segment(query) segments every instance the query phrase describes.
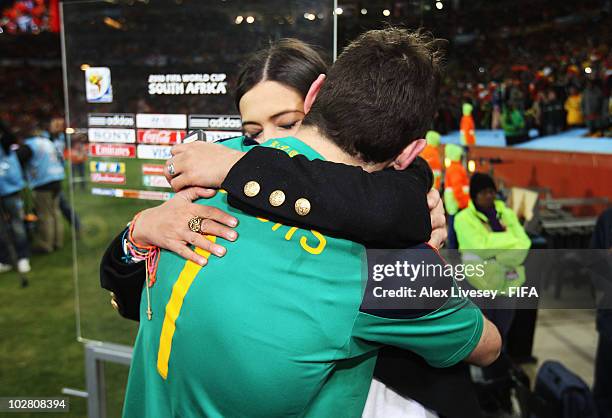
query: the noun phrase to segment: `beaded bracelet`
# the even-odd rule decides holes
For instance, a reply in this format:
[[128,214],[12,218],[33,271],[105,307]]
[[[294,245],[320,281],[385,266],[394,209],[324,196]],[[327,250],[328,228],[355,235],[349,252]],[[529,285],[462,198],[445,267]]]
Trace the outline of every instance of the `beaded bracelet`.
[[140,215],[138,212],[130,223],[125,240],[124,240],[126,249],[133,262],[145,261],[147,265],[146,266],[147,273],[149,280],[147,281],[148,287],[152,287],[155,282],[160,251],[159,247],[153,246],[146,246],[140,245],[133,239],[133,229],[136,221]]
[[136,221],[140,215],[140,212],[134,216],[127,230],[127,236],[124,235],[125,250],[134,262],[145,261],[146,280],[147,308],[147,316],[150,321],[152,317],[152,312],[150,298],[150,292],[149,288],[155,283],[158,264],[160,256],[160,251],[159,247],[153,246],[144,246],[137,244],[133,237],[133,229]]

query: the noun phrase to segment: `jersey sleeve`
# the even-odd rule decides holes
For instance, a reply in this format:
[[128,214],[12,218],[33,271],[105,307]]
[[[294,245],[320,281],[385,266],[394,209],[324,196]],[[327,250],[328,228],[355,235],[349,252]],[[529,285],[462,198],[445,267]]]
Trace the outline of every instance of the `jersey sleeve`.
[[359,311],[353,331],[353,337],[378,344],[392,346],[412,351],[424,358],[433,367],[449,367],[466,358],[478,344],[483,330],[483,316],[479,308],[466,298],[450,297],[443,307],[422,317],[416,318],[390,318]]

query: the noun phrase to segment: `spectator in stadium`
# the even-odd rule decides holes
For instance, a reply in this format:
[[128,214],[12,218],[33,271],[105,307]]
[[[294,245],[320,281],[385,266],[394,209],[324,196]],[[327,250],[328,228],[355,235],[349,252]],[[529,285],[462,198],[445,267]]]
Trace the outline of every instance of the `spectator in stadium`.
[[564,124],[564,113],[562,104],[558,99],[555,90],[551,88],[545,94],[541,105],[542,109],[542,121],[541,123],[542,135],[553,135],[562,131]]
[[460,124],[460,138],[462,146],[472,146],[476,144],[475,130],[475,126],[474,119],[472,115],[473,107],[470,103],[463,103],[462,108],[462,116]]
[[536,99],[531,102],[531,106],[524,112],[524,116],[526,128],[527,132],[531,129],[536,129],[540,128],[542,119],[541,108],[541,103],[543,95],[542,93],[538,93]]
[[55,146],[49,139],[43,136],[29,136],[32,131],[28,117],[23,121],[25,131],[21,131],[26,138],[17,150],[17,156],[26,174],[29,186],[32,190],[34,205],[38,218],[37,239],[33,245],[34,252],[50,253],[62,247],[63,243],[63,229],[62,216],[59,204],[59,196],[65,175],[63,166]]
[[582,96],[579,92],[576,86],[572,85],[569,88],[569,95],[565,102],[564,107],[567,113],[567,118],[566,123],[569,128],[574,127],[581,126],[584,124],[584,120],[582,112]]
[[502,113],[501,122],[504,132],[506,140],[506,144],[509,146],[521,143],[527,139],[527,135],[525,125],[525,119],[523,113],[514,101],[510,100]]
[[589,131],[589,135],[594,135],[598,130],[602,128],[602,116],[607,116],[607,101],[605,100],[602,92],[598,85],[591,79],[589,79],[585,88],[582,94],[581,109],[586,125]]
[[441,185],[442,165],[442,160],[440,154],[441,135],[438,132],[431,130],[427,132],[426,137],[427,145],[421,154],[421,157],[427,162],[433,173],[434,179],[434,183],[433,187],[437,190],[440,190]]
[[455,215],[461,210],[467,207],[469,199],[469,180],[467,172],[462,162],[463,150],[460,146],[453,144],[445,144],[445,164],[446,168],[445,172],[444,189],[443,195],[445,208],[448,215],[448,238],[447,247],[453,249],[457,249],[457,240],[454,225]]
[[[0,273],[13,269],[12,262],[17,261],[17,270],[21,273],[28,273],[31,269],[29,260],[30,254],[29,243],[24,224],[24,206],[21,193],[26,186],[22,170],[13,147],[16,140],[9,128],[0,121],[0,219],[3,223],[2,228],[5,228],[6,238],[10,239],[10,242],[0,242]],[[9,246],[13,246],[18,260],[10,260]]]
[[507,94],[507,103],[512,103],[515,107],[521,111],[525,110],[524,109],[525,101],[525,96],[521,88],[521,84],[519,79],[513,79],[508,87]]
[[491,120],[491,124],[490,128],[494,130],[500,128],[501,124],[501,110],[503,106],[503,100],[501,90],[497,85],[493,85],[493,91],[491,95],[492,113]]

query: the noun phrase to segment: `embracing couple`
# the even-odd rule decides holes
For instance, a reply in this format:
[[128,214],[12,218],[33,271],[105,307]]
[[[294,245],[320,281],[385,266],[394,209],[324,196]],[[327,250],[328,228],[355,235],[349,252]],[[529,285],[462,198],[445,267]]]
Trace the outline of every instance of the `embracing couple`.
[[[123,413],[125,417],[164,417],[407,416],[417,408],[423,417],[426,411],[409,397],[446,416],[478,416],[465,368],[454,366],[464,361],[480,365],[490,364],[499,354],[500,340],[497,330],[470,301],[454,296],[426,309],[406,305],[400,309],[377,309],[364,301],[368,278],[362,276],[366,247],[404,248],[409,259],[417,253],[428,262],[444,264],[436,250],[445,236],[438,193],[429,194],[433,175],[417,156],[425,148],[423,137],[436,113],[441,67],[436,41],[418,32],[392,28],[366,32],[350,44],[328,71],[317,53],[298,41],[284,41],[255,55],[242,69],[236,94],[246,136],[218,144],[196,143],[176,146],[166,174],[175,190],[194,185],[223,190],[215,195],[210,189],[189,187],[161,206],[143,211],[110,245],[101,263],[102,286],[114,292],[116,306],[124,316],[140,320]],[[440,278],[438,287],[455,287],[451,279]]]

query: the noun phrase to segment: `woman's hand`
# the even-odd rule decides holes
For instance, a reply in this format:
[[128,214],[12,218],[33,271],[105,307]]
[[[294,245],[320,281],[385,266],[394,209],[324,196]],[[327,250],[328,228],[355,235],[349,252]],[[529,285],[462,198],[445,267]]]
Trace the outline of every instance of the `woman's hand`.
[[[211,188],[219,188],[234,164],[238,162],[245,153],[217,144],[198,141],[186,144],[180,144],[173,147],[171,151],[173,156],[167,163],[164,172],[165,176],[175,191],[179,191],[188,186],[195,186]],[[175,172],[171,175],[168,168],[171,163]]]
[[[204,235],[213,235],[231,241],[235,241],[239,235],[232,228],[237,225],[238,220],[232,216],[214,207],[191,203],[198,198],[209,198],[215,195],[215,190],[192,187],[179,192],[171,199],[159,206],[144,210],[137,219],[133,227],[132,238],[138,245],[147,246],[156,246],[176,253],[183,257],[200,265],[205,265],[207,260],[193,251],[187,244],[194,245],[220,257],[226,254],[226,250],[223,246],[213,243],[204,237]],[[188,224],[190,219],[197,216],[203,218],[201,225],[201,233],[197,233],[190,230]]]
[[447,238],[446,219],[442,200],[438,191],[433,189],[427,194],[428,205],[430,212],[432,231],[429,244],[439,250],[443,245]]

